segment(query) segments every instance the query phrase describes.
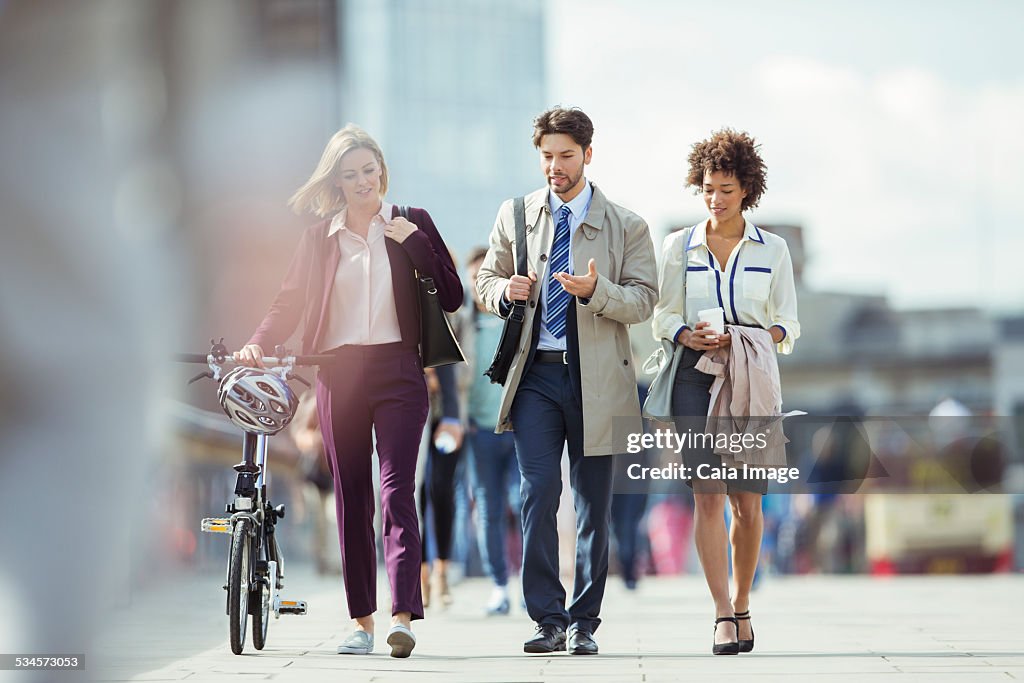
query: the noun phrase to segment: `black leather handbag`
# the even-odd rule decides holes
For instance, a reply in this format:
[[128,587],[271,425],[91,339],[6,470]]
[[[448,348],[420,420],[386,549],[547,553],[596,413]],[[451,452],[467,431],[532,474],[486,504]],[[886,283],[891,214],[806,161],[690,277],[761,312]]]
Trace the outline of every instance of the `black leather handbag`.
[[[525,316],[525,301],[512,302],[512,310],[506,319],[500,339],[491,364],[484,374],[495,384],[504,385],[520,343]],[[516,274],[525,276],[528,272],[528,266],[526,242],[525,197],[518,197],[513,201],[517,254]]]
[[[433,367],[465,362],[465,358],[456,338],[449,320],[440,303],[435,283],[432,277],[422,275],[417,271],[415,275],[417,279],[417,291],[420,315],[420,354],[424,368]],[[399,206],[399,214],[409,221],[408,206]]]

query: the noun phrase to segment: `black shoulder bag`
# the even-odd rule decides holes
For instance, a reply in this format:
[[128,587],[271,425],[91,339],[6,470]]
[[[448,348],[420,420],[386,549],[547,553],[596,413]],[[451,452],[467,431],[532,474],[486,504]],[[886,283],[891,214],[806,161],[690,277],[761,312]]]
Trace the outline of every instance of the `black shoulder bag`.
[[[525,316],[525,301],[514,301],[512,305],[512,309],[505,321],[501,337],[491,364],[483,375],[489,377],[492,383],[504,385],[520,343]],[[517,251],[516,273],[525,277],[528,272],[525,208],[525,197],[519,197],[514,200],[513,205]]]
[[[466,361],[452,329],[450,322],[440,303],[434,279],[415,271],[420,317],[420,354],[424,368],[448,365]],[[409,220],[408,206],[399,206],[399,215]]]

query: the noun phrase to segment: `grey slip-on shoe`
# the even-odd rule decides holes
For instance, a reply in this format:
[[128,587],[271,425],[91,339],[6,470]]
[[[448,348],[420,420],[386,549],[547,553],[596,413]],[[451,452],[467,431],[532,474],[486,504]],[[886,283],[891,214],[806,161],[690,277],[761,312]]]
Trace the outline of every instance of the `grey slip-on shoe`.
[[350,635],[338,646],[337,650],[338,654],[346,654],[365,655],[371,653],[374,647],[374,639],[373,635],[361,630],[356,630]]
[[400,624],[396,624],[388,631],[387,642],[392,648],[391,657],[404,658],[409,656],[416,644],[416,640],[412,631],[408,628]]

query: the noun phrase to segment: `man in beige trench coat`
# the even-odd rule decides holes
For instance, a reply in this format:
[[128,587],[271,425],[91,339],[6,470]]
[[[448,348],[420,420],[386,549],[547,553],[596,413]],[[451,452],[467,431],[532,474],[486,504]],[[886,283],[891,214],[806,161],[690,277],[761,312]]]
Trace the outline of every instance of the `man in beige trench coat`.
[[[614,452],[612,427],[640,432],[642,425],[627,326],[649,319],[657,299],[657,268],[648,226],[640,217],[613,203],[583,175],[592,158],[593,123],[581,109],[555,108],[536,118],[533,139],[548,186],[525,196],[529,275],[516,275],[515,227],[512,200],[501,206],[476,283],[483,301],[491,312],[506,317],[514,300],[527,302],[521,343],[504,386],[497,433],[513,429],[522,481],[524,554],[521,580],[528,612],[537,625],[536,634],[523,645],[526,653],[545,653],[568,650],[569,654],[597,654],[594,637],[607,577],[609,518],[613,472],[611,456]],[[567,442],[577,523],[576,568],[572,601],[566,609],[565,592],[559,579],[556,515],[561,488],[560,459]]]

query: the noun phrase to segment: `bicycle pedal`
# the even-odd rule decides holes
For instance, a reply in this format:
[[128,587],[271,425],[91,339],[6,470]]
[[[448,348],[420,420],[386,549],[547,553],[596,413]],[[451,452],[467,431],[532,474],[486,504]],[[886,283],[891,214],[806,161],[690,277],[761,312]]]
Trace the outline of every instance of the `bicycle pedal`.
[[202,532],[231,534],[233,531],[230,518],[204,518],[201,523],[201,528]]
[[306,601],[296,600],[279,600],[279,614],[304,615],[308,613],[308,610]]

